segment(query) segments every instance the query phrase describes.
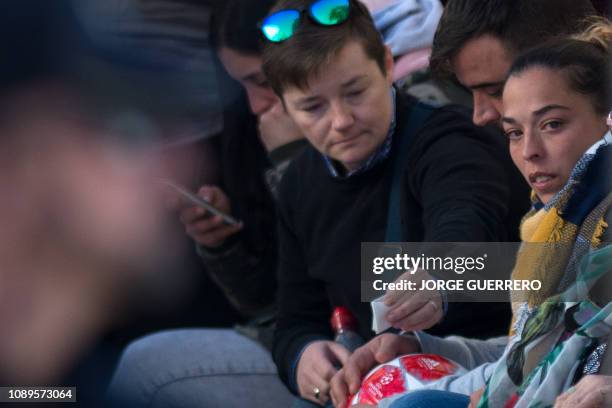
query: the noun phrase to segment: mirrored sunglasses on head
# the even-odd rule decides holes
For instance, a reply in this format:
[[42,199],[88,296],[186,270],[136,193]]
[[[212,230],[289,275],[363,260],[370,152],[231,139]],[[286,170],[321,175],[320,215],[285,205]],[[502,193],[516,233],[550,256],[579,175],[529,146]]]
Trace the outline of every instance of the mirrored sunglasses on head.
[[350,6],[350,0],[316,0],[310,4],[306,10],[302,9],[286,9],[275,12],[266,17],[260,24],[261,31],[267,40],[274,43],[280,43],[292,37],[298,28],[301,19],[304,12],[307,11],[311,20],[320,25],[325,26],[333,26],[338,25],[344,22],[348,19]]

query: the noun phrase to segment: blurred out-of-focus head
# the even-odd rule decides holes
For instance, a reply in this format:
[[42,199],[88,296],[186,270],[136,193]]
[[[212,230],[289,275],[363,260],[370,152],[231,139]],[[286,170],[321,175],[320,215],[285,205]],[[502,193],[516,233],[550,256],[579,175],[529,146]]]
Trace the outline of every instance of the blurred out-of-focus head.
[[155,280],[173,246],[163,224],[163,201],[157,183],[159,142],[163,133],[180,123],[180,114],[162,100],[151,97],[170,92],[157,88],[154,78],[166,68],[124,50],[103,49],[96,46],[75,17],[71,1],[6,0],[0,3],[0,55],[3,61],[0,66],[0,212],[3,222],[0,232],[0,345],[0,379],[22,384],[45,384],[61,377],[102,330],[109,325],[130,299],[131,290]]

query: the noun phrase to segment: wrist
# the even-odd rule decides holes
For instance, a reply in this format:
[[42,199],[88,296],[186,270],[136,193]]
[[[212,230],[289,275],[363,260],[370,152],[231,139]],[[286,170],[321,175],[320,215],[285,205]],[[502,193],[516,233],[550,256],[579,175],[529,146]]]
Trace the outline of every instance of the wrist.
[[233,252],[236,248],[238,246],[239,240],[237,236],[239,234],[235,234],[225,240],[218,246],[213,247],[200,244],[196,242],[196,248],[199,255],[206,258],[217,258],[225,256]]

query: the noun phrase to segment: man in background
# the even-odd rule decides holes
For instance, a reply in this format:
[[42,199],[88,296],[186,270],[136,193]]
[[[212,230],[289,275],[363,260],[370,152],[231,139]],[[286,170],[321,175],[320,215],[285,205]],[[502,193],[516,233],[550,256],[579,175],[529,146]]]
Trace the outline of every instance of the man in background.
[[472,93],[473,105],[473,122],[480,126],[495,124],[500,120],[501,93],[506,76],[514,57],[523,50],[540,43],[554,36],[575,33],[586,27],[585,19],[597,13],[589,0],[452,0],[446,6],[435,35],[430,63],[431,72],[439,78],[450,78],[457,81]]

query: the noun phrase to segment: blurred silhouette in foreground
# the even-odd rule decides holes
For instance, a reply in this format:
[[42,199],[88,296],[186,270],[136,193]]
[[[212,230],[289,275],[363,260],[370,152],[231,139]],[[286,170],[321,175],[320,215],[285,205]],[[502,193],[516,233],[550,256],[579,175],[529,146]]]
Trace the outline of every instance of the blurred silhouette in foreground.
[[0,84],[0,282],[0,385],[58,385],[104,333],[133,302],[153,301],[172,277],[161,272],[171,268],[173,238],[164,227],[163,193],[155,181],[160,174],[159,157],[160,140],[172,129],[179,114],[154,96],[166,93],[152,79],[166,68],[162,64],[148,65],[133,54],[97,49],[76,23],[70,1],[5,0],[0,5],[1,59]]

